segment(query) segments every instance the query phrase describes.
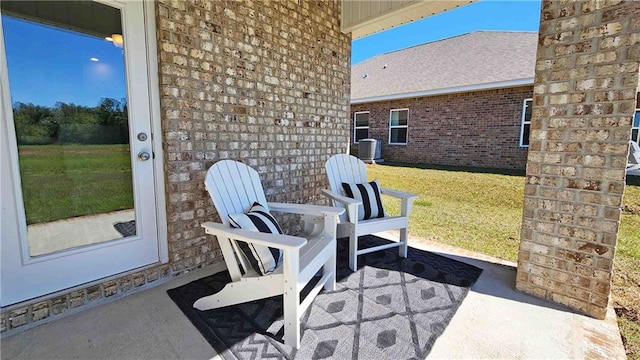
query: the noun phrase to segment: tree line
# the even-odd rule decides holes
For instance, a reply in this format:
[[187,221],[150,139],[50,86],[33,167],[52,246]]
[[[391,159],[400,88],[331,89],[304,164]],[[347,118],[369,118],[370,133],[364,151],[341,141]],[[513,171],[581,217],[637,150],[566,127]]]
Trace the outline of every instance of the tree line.
[[120,101],[110,98],[103,98],[96,107],[92,107],[58,102],[52,107],[17,102],[13,104],[13,111],[18,145],[71,144],[129,144],[129,137],[127,105],[125,100]]

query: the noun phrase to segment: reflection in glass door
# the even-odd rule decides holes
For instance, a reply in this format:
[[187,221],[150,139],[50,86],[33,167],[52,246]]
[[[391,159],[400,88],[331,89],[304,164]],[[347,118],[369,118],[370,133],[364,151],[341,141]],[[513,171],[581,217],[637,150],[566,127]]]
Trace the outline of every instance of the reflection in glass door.
[[151,130],[154,119],[151,104],[157,103],[150,96],[149,73],[158,74],[149,65],[157,62],[146,40],[154,35],[148,24],[153,21],[152,2],[108,0],[92,1],[1,1],[0,36],[0,161],[0,222],[0,305],[6,306],[160,262],[156,204],[156,182],[163,177],[155,167]]
[[[121,17],[120,10],[99,3],[75,2],[3,2],[2,8],[4,36],[19,162],[19,166],[27,228],[28,255],[34,257],[129,236],[136,235],[126,87]],[[92,16],[78,17],[73,15],[82,13]]]

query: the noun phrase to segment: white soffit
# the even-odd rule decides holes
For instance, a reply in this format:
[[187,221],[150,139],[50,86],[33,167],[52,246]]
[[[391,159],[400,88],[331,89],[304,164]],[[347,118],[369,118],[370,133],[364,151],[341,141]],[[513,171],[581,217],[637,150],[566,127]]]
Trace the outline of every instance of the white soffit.
[[347,33],[351,32],[353,40],[394,27],[414,21],[475,2],[477,0],[342,0],[342,17],[341,28],[342,32]]

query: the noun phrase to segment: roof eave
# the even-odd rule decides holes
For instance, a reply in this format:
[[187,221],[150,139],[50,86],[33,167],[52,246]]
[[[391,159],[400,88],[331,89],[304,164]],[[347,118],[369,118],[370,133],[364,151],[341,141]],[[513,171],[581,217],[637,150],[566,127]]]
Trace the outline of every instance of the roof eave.
[[379,0],[373,1],[351,0],[342,0],[341,29],[342,33],[351,33],[353,40],[360,38],[404,24],[437,14],[472,3],[479,0],[405,0],[401,1],[395,0]]
[[430,96],[468,92],[475,91],[490,90],[503,88],[525,86],[534,84],[534,78],[527,78],[497,82],[478,84],[455,87],[427,90],[414,92],[394,94],[385,95],[354,99],[351,99],[351,104],[357,104],[384,101],[395,100],[409,98]]

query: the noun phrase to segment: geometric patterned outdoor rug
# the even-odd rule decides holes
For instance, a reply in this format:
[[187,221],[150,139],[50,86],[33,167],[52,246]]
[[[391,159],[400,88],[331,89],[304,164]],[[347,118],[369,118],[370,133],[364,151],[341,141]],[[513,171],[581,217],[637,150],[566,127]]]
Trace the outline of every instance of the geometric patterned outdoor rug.
[[[409,248],[407,260],[397,256],[397,248],[372,253],[359,257],[359,270],[353,273],[348,267],[348,240],[342,238],[338,243],[337,291],[321,291],[302,319],[301,347],[296,350],[284,345],[282,339],[282,297],[278,296],[215,310],[200,311],[191,307],[198,298],[218,291],[230,280],[226,271],[209,276],[168,291],[169,295],[218,353],[225,359],[260,359],[265,358],[288,359],[424,359],[453,316],[482,270],[476,267],[418,249]],[[389,241],[373,236],[360,237],[360,244],[365,247]]]
[[113,227],[124,237],[128,237],[137,235],[136,234],[136,224],[135,220],[130,220],[132,221],[122,222],[117,222],[113,224]]

